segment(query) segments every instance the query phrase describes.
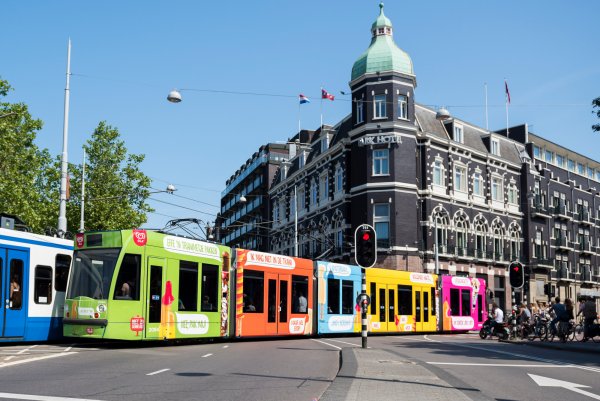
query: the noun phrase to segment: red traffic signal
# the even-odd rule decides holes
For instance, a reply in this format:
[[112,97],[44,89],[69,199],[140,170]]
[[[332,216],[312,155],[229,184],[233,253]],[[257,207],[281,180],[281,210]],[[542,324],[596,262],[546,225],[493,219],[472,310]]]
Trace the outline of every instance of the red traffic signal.
[[517,261],[513,261],[509,266],[509,279],[511,287],[515,289],[521,288],[524,284],[524,272],[523,265]]
[[365,268],[371,267],[376,263],[377,257],[377,250],[376,233],[373,227],[366,224],[358,226],[355,232],[354,243],[355,241],[355,259],[358,266]]

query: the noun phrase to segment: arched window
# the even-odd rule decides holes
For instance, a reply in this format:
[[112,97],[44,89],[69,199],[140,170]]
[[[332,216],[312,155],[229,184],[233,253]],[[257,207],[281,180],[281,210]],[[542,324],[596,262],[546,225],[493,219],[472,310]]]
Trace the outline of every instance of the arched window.
[[502,223],[499,219],[495,219],[492,225],[493,239],[493,246],[494,256],[493,254],[495,260],[504,260],[504,241],[505,231]]
[[467,237],[468,229],[468,223],[463,213],[456,215],[454,221],[456,233],[456,238],[457,256],[467,256],[468,236]]
[[520,244],[520,227],[514,222],[510,227],[510,255],[511,261],[518,261],[521,255]]
[[[449,217],[445,209],[440,207],[435,210],[432,215],[434,234],[432,235],[437,236],[437,244],[439,253],[448,253],[448,247],[447,249],[448,241]],[[435,236],[434,239],[435,242]]]
[[488,228],[487,221],[481,216],[476,217],[474,222],[475,236],[475,256],[481,259],[486,258]]

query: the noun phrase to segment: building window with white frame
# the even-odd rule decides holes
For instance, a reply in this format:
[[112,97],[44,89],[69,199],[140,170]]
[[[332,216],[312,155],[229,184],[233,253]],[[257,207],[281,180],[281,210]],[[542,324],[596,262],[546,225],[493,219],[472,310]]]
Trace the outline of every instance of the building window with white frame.
[[445,185],[444,172],[444,168],[442,162],[438,160],[434,162],[433,169],[433,184],[439,186],[443,186]]
[[517,185],[511,184],[508,188],[508,202],[512,204],[518,204],[518,192],[516,186]]
[[540,159],[541,157],[541,148],[538,146],[534,145],[533,148],[534,159],[535,158]]
[[325,173],[321,175],[319,180],[320,182],[319,195],[320,193],[320,202],[323,203],[327,201],[328,199],[329,188],[328,185],[328,177],[327,173]]
[[585,171],[585,167],[584,166],[582,163],[577,163],[577,170],[578,174],[583,175],[584,175]]
[[503,201],[503,183],[502,178],[498,177],[492,177],[491,184],[491,190],[492,200],[497,201]]
[[459,165],[455,165],[454,185],[454,189],[461,192],[467,192],[467,169],[465,166]]
[[373,159],[373,175],[389,175],[389,149],[375,149],[372,151]]
[[548,163],[554,163],[554,153],[552,151],[548,150],[546,150],[545,155],[545,161]]
[[329,140],[328,135],[325,135],[321,140],[321,153],[325,153],[327,151],[329,143]]
[[575,167],[576,165],[574,160],[570,159],[568,159],[568,170],[574,172],[575,172]]
[[316,180],[312,180],[314,181],[311,184],[311,188],[310,201],[311,207],[315,208],[318,203],[318,189],[317,185]]
[[384,94],[380,95],[375,95],[374,98],[374,118],[377,119],[382,118],[386,118],[387,116],[386,105],[386,96],[387,95]]
[[340,194],[343,190],[343,171],[341,166],[337,165],[336,169],[335,178],[335,192]]
[[556,155],[556,163],[558,167],[564,168],[565,160],[564,156],[557,154]]
[[490,144],[491,143],[490,148],[491,146],[491,152],[493,155],[500,156],[500,144],[498,139],[492,138]]
[[482,176],[480,172],[476,171],[473,177],[473,194],[479,196],[483,197],[484,195],[483,180]]
[[389,248],[390,244],[390,207],[389,203],[384,203],[380,204],[374,204],[374,214],[373,218],[374,226],[376,232],[377,238],[377,246],[383,248]]
[[464,143],[464,135],[463,126],[459,125],[454,125],[454,141],[461,143]]
[[408,107],[407,96],[405,95],[398,95],[398,118],[403,119],[408,119]]
[[356,114],[357,112],[356,120],[356,124],[358,124],[364,122],[364,101],[362,100],[357,100],[356,103]]

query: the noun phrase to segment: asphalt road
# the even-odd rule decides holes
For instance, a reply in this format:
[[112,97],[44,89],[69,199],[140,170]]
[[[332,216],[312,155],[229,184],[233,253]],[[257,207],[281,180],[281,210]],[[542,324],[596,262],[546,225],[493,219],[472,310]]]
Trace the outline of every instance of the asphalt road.
[[283,340],[255,341],[159,346],[137,346],[119,344],[83,347],[75,345],[29,346],[2,346],[0,355],[0,399],[20,399],[55,401],[55,396],[62,399],[107,400],[289,400],[317,400],[334,379],[339,367],[339,349],[308,339]]
[[[344,348],[360,348],[361,340],[358,336],[337,338],[274,340],[178,345],[93,344],[85,346],[73,344],[55,345],[0,345],[0,399],[20,399],[46,401],[75,400],[284,400],[312,401],[318,399],[332,383],[338,371],[340,350]],[[373,336],[368,339],[368,347],[388,351],[395,361],[409,361],[424,368],[473,400],[600,400],[600,352],[600,344],[588,344],[591,352],[576,352],[482,340],[475,334],[452,335]],[[397,379],[390,382],[395,386],[410,385],[413,392],[422,384]],[[401,400],[402,387],[398,387],[398,395]],[[377,400],[377,394],[372,394],[371,400]]]

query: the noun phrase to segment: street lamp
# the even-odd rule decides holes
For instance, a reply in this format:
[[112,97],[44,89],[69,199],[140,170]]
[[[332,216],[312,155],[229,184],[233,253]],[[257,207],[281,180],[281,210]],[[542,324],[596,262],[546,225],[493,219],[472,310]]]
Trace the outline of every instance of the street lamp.
[[182,101],[182,97],[180,92],[176,89],[172,89],[174,90],[170,91],[167,97],[167,100],[170,102],[174,103],[178,103]]

